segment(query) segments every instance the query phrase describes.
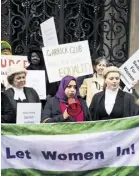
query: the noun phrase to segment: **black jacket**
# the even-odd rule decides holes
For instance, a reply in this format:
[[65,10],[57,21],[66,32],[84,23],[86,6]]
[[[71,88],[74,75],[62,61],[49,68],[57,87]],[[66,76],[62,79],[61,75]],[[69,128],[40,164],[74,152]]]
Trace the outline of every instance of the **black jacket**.
[[[119,103],[114,105],[116,110],[117,109],[116,106],[123,106],[123,113],[123,117],[128,117],[132,116],[139,115],[139,108],[135,105],[135,101],[134,97],[130,94],[122,91],[123,90],[119,90],[116,98],[119,99],[118,103],[119,102],[121,101],[120,100],[120,99],[124,101],[122,101],[121,102],[122,103],[123,102],[123,105],[121,104]],[[98,120],[100,120],[100,118],[98,114],[98,111],[100,107],[101,109],[100,105],[101,101],[104,97],[105,95],[105,91],[101,91],[103,92],[100,92],[94,95],[94,96],[91,103],[89,108],[91,115],[91,119],[95,121]]]
[[[2,114],[3,112],[2,121],[4,123],[16,123],[16,116],[17,106],[17,102],[18,101],[14,100],[14,90],[11,88],[7,89],[4,93],[2,103]],[[27,99],[26,101],[30,103],[35,103],[40,102],[39,97],[35,90],[33,88],[25,87],[24,88],[24,92]]]
[[8,96],[3,93],[5,92],[1,92],[1,123],[6,123],[10,122],[14,114],[15,117],[15,115],[12,108],[8,97],[6,97]]
[[[46,119],[47,119],[46,122],[47,123],[65,122],[74,122],[70,119],[64,120],[62,112],[61,112],[59,100],[55,97],[50,97],[52,98],[48,98],[45,106],[44,109],[42,117],[42,122]],[[85,121],[90,121],[90,115],[89,110],[86,104],[85,100],[84,100],[80,98],[79,97],[80,104],[81,102],[82,109],[84,113],[84,114]]]

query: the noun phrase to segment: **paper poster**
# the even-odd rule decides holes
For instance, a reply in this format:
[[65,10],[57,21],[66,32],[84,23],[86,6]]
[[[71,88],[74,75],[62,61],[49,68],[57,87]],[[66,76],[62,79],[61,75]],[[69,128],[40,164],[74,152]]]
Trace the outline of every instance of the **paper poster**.
[[34,70],[30,70],[29,72],[29,69],[26,77],[26,85],[27,87],[31,87],[35,89],[39,96],[39,97],[41,100],[46,99],[46,84],[45,71],[41,70],[42,71],[36,70],[38,71]]
[[135,80],[139,79],[139,50],[138,50],[120,67],[120,69],[122,76],[121,74],[121,79],[124,83],[129,89],[132,87],[132,82]]
[[17,112],[16,123],[19,124],[33,124],[40,123],[41,119],[41,103],[17,103]]
[[64,76],[70,75],[76,77],[92,74],[93,72],[92,64],[91,59],[90,52],[89,48],[88,41],[83,41],[79,42],[71,43],[55,46],[47,47],[42,48],[44,57],[49,80],[50,84],[52,82],[60,81]]
[[44,46],[47,46],[58,45],[58,42],[56,30],[54,21],[54,17],[51,17],[51,18],[42,23],[41,24],[41,29],[43,40]]

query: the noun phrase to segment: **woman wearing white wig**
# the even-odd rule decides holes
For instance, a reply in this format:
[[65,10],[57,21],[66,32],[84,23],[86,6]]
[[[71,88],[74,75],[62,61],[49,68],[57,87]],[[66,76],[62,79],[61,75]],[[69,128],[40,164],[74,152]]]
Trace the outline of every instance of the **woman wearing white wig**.
[[[2,116],[5,118],[1,120],[5,123],[16,123],[16,119],[17,103],[35,103],[40,102],[40,101],[39,97],[37,93],[34,89],[29,87],[25,87],[26,82],[26,78],[27,70],[21,66],[19,65],[13,65],[9,67],[7,78],[8,82],[11,86],[11,88],[7,89],[4,94],[7,98],[6,97],[3,101],[2,107],[3,105],[3,114],[6,116]],[[11,108],[12,110],[12,116],[11,113]],[[8,106],[7,107],[7,102],[8,104]],[[10,101],[8,102],[6,101]],[[9,113],[10,111],[10,115]]]
[[119,83],[120,85],[120,72],[118,68],[114,66],[110,66],[110,67],[105,68],[103,73],[104,77],[104,89],[103,91],[96,94],[95,94],[93,98],[89,109],[91,114],[92,120],[101,120],[118,118],[127,117],[138,115],[139,115],[139,108],[136,106],[134,97],[130,94],[122,91],[120,88]]

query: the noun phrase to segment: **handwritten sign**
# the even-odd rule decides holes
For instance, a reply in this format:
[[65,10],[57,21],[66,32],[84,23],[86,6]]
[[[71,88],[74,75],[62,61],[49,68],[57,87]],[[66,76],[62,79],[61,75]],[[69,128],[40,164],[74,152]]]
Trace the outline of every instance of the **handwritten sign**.
[[124,64],[120,67],[121,75],[122,73],[121,79],[124,83],[129,89],[132,87],[132,82],[135,80],[139,79],[139,50],[137,50]]
[[41,70],[42,71],[30,70],[32,71],[28,71],[26,78],[26,85],[27,87],[31,87],[35,89],[38,94],[40,99],[46,99],[46,84],[45,71]]
[[1,82],[6,86],[4,87],[8,87],[9,86],[7,80],[7,71],[9,67],[10,66],[14,64],[18,64],[23,66],[25,68],[29,65],[28,61],[27,56],[10,55],[9,55],[2,55],[1,58]]
[[78,42],[60,45],[56,46],[46,47],[42,48],[44,57],[49,80],[50,84],[52,82],[60,81],[64,76],[69,75],[76,77],[85,75],[92,74],[93,72],[92,64],[91,59],[90,52],[88,44],[88,41],[80,41],[82,42]]
[[17,103],[17,112],[16,123],[19,124],[33,124],[40,123],[41,119],[41,103]]
[[56,31],[54,20],[54,19],[52,16],[51,18],[42,23],[41,24],[41,29],[43,40],[44,46],[47,46],[58,45],[58,41]]

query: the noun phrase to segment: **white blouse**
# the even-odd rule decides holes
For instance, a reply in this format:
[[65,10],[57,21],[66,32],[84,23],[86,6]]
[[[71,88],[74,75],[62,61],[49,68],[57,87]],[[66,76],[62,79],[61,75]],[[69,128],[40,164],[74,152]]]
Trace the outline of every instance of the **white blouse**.
[[14,98],[15,100],[19,100],[19,98],[22,102],[25,98],[26,100],[26,97],[24,93],[23,88],[19,89],[14,87],[12,87],[14,90]]
[[113,109],[115,102],[117,94],[119,89],[118,89],[114,91],[110,90],[111,89],[106,89],[105,92],[105,108],[108,115],[110,115]]

